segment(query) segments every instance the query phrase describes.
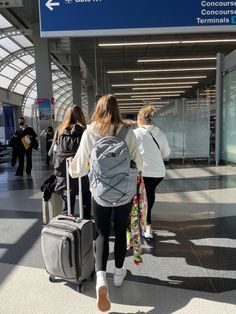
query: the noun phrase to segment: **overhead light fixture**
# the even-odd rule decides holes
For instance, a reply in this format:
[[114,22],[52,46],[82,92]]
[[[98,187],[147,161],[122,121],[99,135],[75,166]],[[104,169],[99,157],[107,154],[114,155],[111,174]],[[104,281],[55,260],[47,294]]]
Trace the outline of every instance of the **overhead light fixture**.
[[[117,102],[124,101],[140,101],[140,98],[131,98],[133,99],[129,98],[125,99],[121,99],[117,98]],[[152,99],[158,100],[162,99],[159,97],[157,97]]]
[[133,78],[134,81],[143,81],[160,80],[172,80],[193,79],[207,78],[207,76],[205,75],[198,75],[194,76],[179,76],[163,77],[155,77],[151,78],[153,77],[145,78]]
[[157,96],[156,98],[154,94],[154,96],[150,96],[146,97],[145,96],[140,98],[140,96],[137,97],[139,98],[135,98],[135,96],[130,96],[133,98],[125,99],[118,99],[117,97],[117,101],[139,101],[142,99],[144,100],[142,101],[149,100],[147,101],[152,100],[157,101],[157,99],[159,104],[160,104],[164,103],[163,104],[167,103],[167,101],[161,100],[162,98]]
[[195,40],[183,40],[182,43],[185,44],[200,43],[223,43],[230,42],[228,43],[235,42],[236,42],[236,38],[232,38],[230,39],[211,39]]
[[149,69],[127,70],[109,70],[108,69],[107,74],[115,74],[132,73],[147,73],[164,72],[175,72],[182,71],[180,72],[187,71],[203,71],[212,70],[216,70],[216,67],[199,67],[195,68],[178,68],[160,69]]
[[[124,101],[122,102],[131,101],[139,100],[141,99],[137,99],[125,98],[120,98],[120,100],[117,96],[116,98],[118,103]],[[160,97],[159,99],[161,99]]]
[[166,58],[150,59],[138,59],[137,61],[138,63],[153,62],[171,62],[188,61],[203,61],[216,60],[216,57],[194,57],[190,58]]
[[99,43],[98,46],[101,47],[114,47],[137,46],[156,45],[166,45],[173,44],[171,45],[180,44],[193,44],[204,43],[208,44],[215,43],[229,43],[236,42],[236,38],[230,38],[228,39],[210,39],[190,40],[183,40],[163,41],[154,41],[136,42],[116,43]]
[[214,93],[201,93],[198,95],[203,96],[214,96],[216,94]]
[[[141,108],[147,104],[148,103],[150,103],[150,100],[149,102],[135,103],[134,102],[133,106],[126,105],[125,103],[123,104],[119,104],[119,108],[122,109],[127,108],[125,109],[129,108],[133,108],[136,107]],[[155,106],[156,107],[162,107],[166,106],[164,104],[162,105],[156,105],[155,102],[151,101],[151,104]]]
[[187,85],[185,86],[170,86],[154,87],[133,87],[132,90],[157,90],[172,89],[188,88],[192,88],[192,87],[190,84],[189,86]]
[[[131,106],[124,103],[125,104],[119,104],[119,108],[121,109],[128,108],[132,108],[136,107],[140,108],[146,105],[146,103],[144,102],[140,103],[135,103],[132,105]],[[162,107],[166,105],[158,105],[158,107]],[[155,104],[153,101],[152,104],[153,105],[155,106]]]
[[119,107],[129,106],[128,107],[130,108],[130,106],[143,106],[143,102],[136,102],[129,104],[131,103],[127,103],[123,102],[124,103],[118,103]]
[[[142,103],[142,105],[136,105],[129,107],[131,106],[125,107],[127,106],[119,106],[120,111],[125,110],[125,111],[130,110],[138,110],[142,108],[142,107],[146,105],[145,103]],[[155,109],[159,108],[163,108],[165,106],[156,105],[152,103],[154,102],[150,103],[153,105]]]
[[[140,46],[149,45],[149,43],[147,42],[129,42],[125,43],[99,43],[98,46],[101,47],[112,47],[129,46]],[[181,42],[178,40],[174,41],[164,41],[154,42],[150,42],[150,45],[161,45],[174,44],[178,44]]]
[[114,84],[110,85],[114,88],[115,87],[128,87],[145,86],[156,86],[177,85],[192,84],[196,84],[200,82],[196,81],[190,81],[188,82],[175,82],[159,83],[142,83],[126,84]]
[[[137,104],[144,104],[142,103],[144,102],[140,103],[141,99],[139,97],[137,100],[133,99],[127,99],[130,101],[130,100],[132,101],[130,104],[130,102],[126,102],[126,99],[117,99],[117,101],[119,104],[120,105],[124,104],[129,105],[134,105],[135,103],[132,102],[136,101],[139,101],[139,103],[136,103]],[[166,104],[170,102],[168,101],[157,101],[159,100],[155,101],[152,103],[159,104]],[[161,99],[159,98],[154,98],[157,99]]]
[[[144,95],[148,93],[144,92],[128,92],[126,93],[114,93],[115,96],[128,95]],[[161,94],[164,92],[147,92],[150,94]],[[176,93],[176,91],[168,91],[170,92],[165,91],[166,94],[171,94]],[[178,91],[178,93],[183,93],[186,91],[182,90],[180,91]]]
[[154,99],[156,97],[162,97],[160,98],[165,97],[176,96],[176,97],[181,95],[181,93],[180,95],[178,90],[178,93],[174,94],[168,94],[170,93],[162,94],[157,94],[159,95],[153,94],[155,95],[150,95],[151,93],[144,95],[131,95],[131,98],[137,98],[150,99]]

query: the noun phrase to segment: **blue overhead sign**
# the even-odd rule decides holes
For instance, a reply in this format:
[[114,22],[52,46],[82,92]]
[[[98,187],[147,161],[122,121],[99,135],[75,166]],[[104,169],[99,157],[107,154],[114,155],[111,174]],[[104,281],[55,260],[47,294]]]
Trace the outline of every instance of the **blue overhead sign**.
[[236,1],[221,1],[199,0],[39,0],[40,15],[41,33],[41,37],[82,36],[94,36],[148,34],[198,32],[205,31],[211,32],[226,31],[236,31]]

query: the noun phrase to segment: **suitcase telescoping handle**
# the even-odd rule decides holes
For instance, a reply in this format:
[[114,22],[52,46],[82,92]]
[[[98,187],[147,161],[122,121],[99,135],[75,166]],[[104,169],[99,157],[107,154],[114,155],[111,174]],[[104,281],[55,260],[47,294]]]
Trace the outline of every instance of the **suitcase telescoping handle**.
[[[67,192],[67,200],[68,216],[71,216],[71,206],[70,189],[70,179],[69,170],[70,158],[67,158],[66,161],[66,174]],[[78,178],[79,196],[79,210],[80,214],[79,219],[83,219],[83,208],[82,191],[82,186],[81,177]]]

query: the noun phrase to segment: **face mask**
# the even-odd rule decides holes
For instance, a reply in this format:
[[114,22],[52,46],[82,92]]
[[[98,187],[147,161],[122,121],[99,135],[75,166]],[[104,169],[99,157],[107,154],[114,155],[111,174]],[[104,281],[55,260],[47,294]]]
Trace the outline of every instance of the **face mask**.
[[19,125],[22,126],[24,125],[24,122],[19,122]]

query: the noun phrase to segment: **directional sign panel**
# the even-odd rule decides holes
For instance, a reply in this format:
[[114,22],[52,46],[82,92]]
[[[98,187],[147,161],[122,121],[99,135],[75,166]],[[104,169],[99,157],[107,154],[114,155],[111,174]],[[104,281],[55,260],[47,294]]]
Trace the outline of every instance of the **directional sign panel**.
[[39,0],[41,29],[41,37],[82,36],[96,36],[146,34],[171,33],[177,33],[200,32],[236,31],[236,0],[232,1],[188,0]]

